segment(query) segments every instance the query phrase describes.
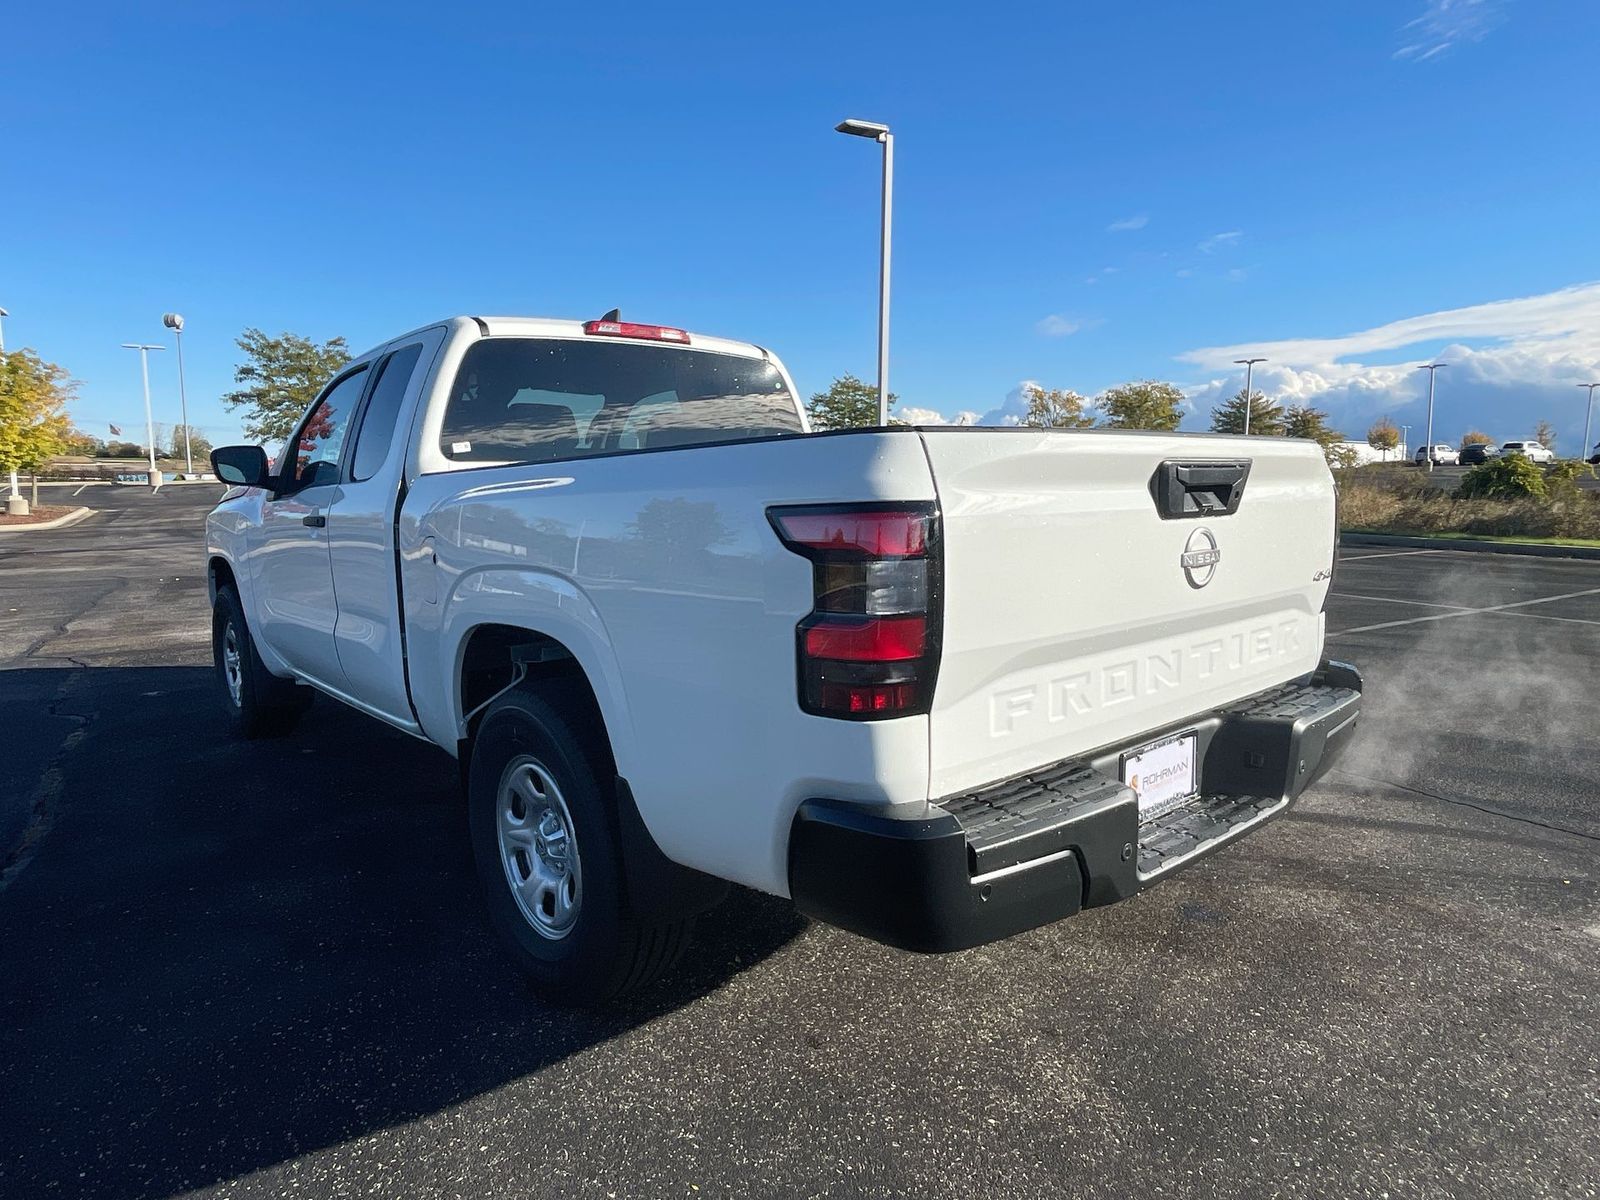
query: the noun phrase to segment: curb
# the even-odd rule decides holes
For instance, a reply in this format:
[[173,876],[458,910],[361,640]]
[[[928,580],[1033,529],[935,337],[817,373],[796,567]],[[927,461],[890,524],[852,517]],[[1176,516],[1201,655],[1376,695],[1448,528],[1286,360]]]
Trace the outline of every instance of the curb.
[[1546,544],[1434,538],[1419,536],[1376,534],[1348,532],[1340,535],[1340,546],[1381,546],[1494,553],[1540,557],[1593,560],[1600,560],[1600,547],[1586,547]]
[[12,533],[22,533],[43,531],[67,527],[78,523],[95,514],[96,510],[86,507],[77,507],[71,512],[47,522],[14,526],[0,526],[0,536]]

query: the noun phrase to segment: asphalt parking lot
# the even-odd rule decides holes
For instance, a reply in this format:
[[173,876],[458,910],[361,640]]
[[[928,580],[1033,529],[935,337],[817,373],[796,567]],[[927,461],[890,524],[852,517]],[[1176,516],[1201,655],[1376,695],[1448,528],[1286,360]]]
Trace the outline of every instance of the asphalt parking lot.
[[1002,943],[944,958],[906,956],[798,918],[780,901],[741,892],[704,922],[692,963],[661,992],[598,1015],[546,1010],[530,999],[498,959],[477,904],[450,762],[433,750],[323,700],[286,742],[228,742],[211,687],[200,521],[214,488],[85,491],[101,515],[70,529],[0,539],[0,1196],[1018,1196],[1570,1197],[1600,1195],[1600,686],[1600,562],[1352,547],[1340,563],[1329,613],[1330,652],[1360,664],[1369,684],[1364,730],[1339,771],[1286,818],[1137,899]]

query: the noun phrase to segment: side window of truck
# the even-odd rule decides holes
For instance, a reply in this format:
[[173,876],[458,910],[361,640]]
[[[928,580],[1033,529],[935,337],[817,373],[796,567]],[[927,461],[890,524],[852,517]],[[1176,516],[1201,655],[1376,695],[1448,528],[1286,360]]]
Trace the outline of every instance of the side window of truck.
[[338,481],[340,459],[345,439],[367,378],[367,367],[363,365],[337,381],[310,410],[296,434],[294,456],[288,460],[282,473],[289,486],[281,490],[293,491]]
[[371,393],[356,433],[350,479],[357,482],[371,479],[386,461],[393,442],[398,415],[411,378],[421,354],[422,345],[414,344],[394,351],[379,364]]

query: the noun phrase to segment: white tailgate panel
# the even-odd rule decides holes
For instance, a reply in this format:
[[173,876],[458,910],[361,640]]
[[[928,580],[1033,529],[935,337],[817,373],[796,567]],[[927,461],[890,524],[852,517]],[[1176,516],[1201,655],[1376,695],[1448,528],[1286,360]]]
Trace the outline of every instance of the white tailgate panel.
[[[945,585],[943,651],[931,722],[931,795],[943,797],[1102,747],[1134,742],[1144,734],[1310,671],[1318,665],[1324,633],[1321,612],[1333,550],[1334,496],[1331,477],[1315,444],[1282,439],[1021,431],[951,431],[924,435],[943,512]],[[1241,505],[1234,515],[1162,520],[1149,484],[1161,461],[1247,460],[1252,462]],[[1206,586],[1192,587],[1180,560],[1191,536],[1202,527],[1214,537],[1221,558]]]

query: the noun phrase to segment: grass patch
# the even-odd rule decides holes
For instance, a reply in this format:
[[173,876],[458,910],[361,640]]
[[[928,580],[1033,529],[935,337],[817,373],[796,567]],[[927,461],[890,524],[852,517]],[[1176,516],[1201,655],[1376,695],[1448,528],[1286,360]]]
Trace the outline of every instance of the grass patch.
[[1540,477],[1544,495],[1469,497],[1444,491],[1411,471],[1358,471],[1340,472],[1341,525],[1351,531],[1411,536],[1443,536],[1530,541],[1559,540],[1555,543],[1581,545],[1600,540],[1600,493],[1582,490],[1568,472],[1546,472]]
[[1459,540],[1492,542],[1517,545],[1546,545],[1600,549],[1600,539],[1588,538],[1541,537],[1489,535],[1448,532],[1425,532],[1405,530],[1368,529],[1345,526],[1342,531],[1346,533],[1425,538],[1440,540]]

